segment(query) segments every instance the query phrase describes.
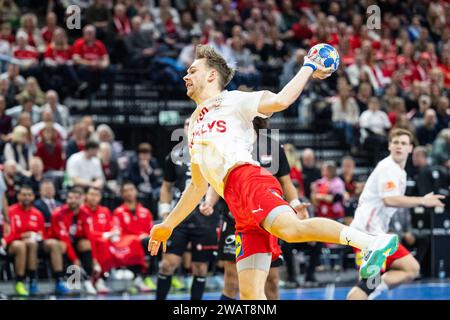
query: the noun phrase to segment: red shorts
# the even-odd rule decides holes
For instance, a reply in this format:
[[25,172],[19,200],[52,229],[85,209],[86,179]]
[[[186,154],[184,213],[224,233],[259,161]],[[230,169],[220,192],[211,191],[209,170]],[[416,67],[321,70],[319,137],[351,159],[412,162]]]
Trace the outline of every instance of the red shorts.
[[224,198],[236,222],[236,261],[240,260],[257,253],[272,253],[273,260],[279,256],[281,251],[277,242],[277,238],[273,236],[260,226],[261,223],[274,208],[281,206],[290,206],[282,197],[282,189],[277,179],[267,170],[258,166],[247,164],[236,168],[229,174],[224,191]]
[[[399,246],[396,252],[392,255],[387,258],[385,263],[382,268],[381,272],[385,272],[390,269],[391,266],[394,261],[404,257],[411,253],[401,244],[399,244]],[[361,249],[353,248],[353,250],[356,254],[356,264],[359,270],[359,267],[361,264],[363,256],[360,254]]]

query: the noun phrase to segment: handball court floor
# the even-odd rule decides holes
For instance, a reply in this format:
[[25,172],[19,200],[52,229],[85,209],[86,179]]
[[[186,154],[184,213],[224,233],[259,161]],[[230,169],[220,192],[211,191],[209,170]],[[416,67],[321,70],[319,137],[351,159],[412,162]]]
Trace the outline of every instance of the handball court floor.
[[[377,298],[377,300],[450,300],[450,281],[442,282],[437,281],[435,282],[419,283],[414,283],[401,286],[388,292],[384,293]],[[327,287],[321,288],[280,289],[280,300],[344,300],[351,287],[336,287],[333,285],[328,285]],[[69,299],[99,300],[154,300],[154,294],[143,294],[133,295],[124,294],[120,295],[114,295],[91,297],[78,297]],[[189,300],[189,294],[186,293],[182,294],[169,294],[168,300]],[[218,300],[220,296],[220,292],[208,292],[204,294],[203,300]],[[61,299],[67,299],[69,298],[58,298]]]

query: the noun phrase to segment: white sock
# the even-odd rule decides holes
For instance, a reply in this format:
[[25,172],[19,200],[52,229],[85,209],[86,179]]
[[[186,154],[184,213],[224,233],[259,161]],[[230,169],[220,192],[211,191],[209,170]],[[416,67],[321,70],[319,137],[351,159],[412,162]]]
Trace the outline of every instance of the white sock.
[[340,243],[342,244],[351,246],[357,248],[361,250],[367,249],[373,241],[375,237],[351,227],[346,226],[342,230],[340,234]]
[[385,291],[389,290],[389,288],[386,283],[385,283],[382,279],[380,283],[376,288],[368,297],[368,300],[373,300],[377,297],[382,293]]

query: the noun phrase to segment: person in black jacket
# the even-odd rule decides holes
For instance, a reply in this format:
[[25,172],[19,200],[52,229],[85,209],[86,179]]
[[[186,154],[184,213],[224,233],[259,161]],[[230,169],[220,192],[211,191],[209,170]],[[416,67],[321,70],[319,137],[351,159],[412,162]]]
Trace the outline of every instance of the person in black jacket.
[[147,30],[141,30],[142,20],[141,16],[136,16],[132,18],[131,24],[132,30],[130,34],[125,37],[124,41],[129,54],[129,60],[128,62],[131,67],[140,68],[149,66],[154,56],[157,52],[157,46],[154,37],[154,32]]
[[46,227],[49,227],[51,222],[51,215],[54,210],[58,207],[62,205],[62,203],[55,199],[55,187],[53,181],[49,179],[44,179],[40,184],[40,197],[34,201],[34,206],[44,215]]

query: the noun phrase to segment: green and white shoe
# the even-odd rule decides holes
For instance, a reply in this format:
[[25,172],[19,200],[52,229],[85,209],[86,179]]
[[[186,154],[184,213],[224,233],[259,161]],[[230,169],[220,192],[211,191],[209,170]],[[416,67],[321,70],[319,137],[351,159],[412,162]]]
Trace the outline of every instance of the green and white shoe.
[[20,281],[18,281],[15,285],[15,289],[16,295],[25,297],[30,295],[29,294],[29,293],[24,282]]
[[150,276],[148,276],[144,278],[144,283],[151,291],[155,291],[156,289],[156,284],[155,284]]
[[367,279],[367,278],[376,276],[381,270],[383,265],[387,258],[392,255],[398,250],[399,240],[397,235],[390,234],[378,235],[370,247],[366,250],[360,269],[360,275],[362,279]]
[[185,289],[185,285],[183,283],[177,276],[173,276],[171,282],[171,286],[176,290],[183,290]]

